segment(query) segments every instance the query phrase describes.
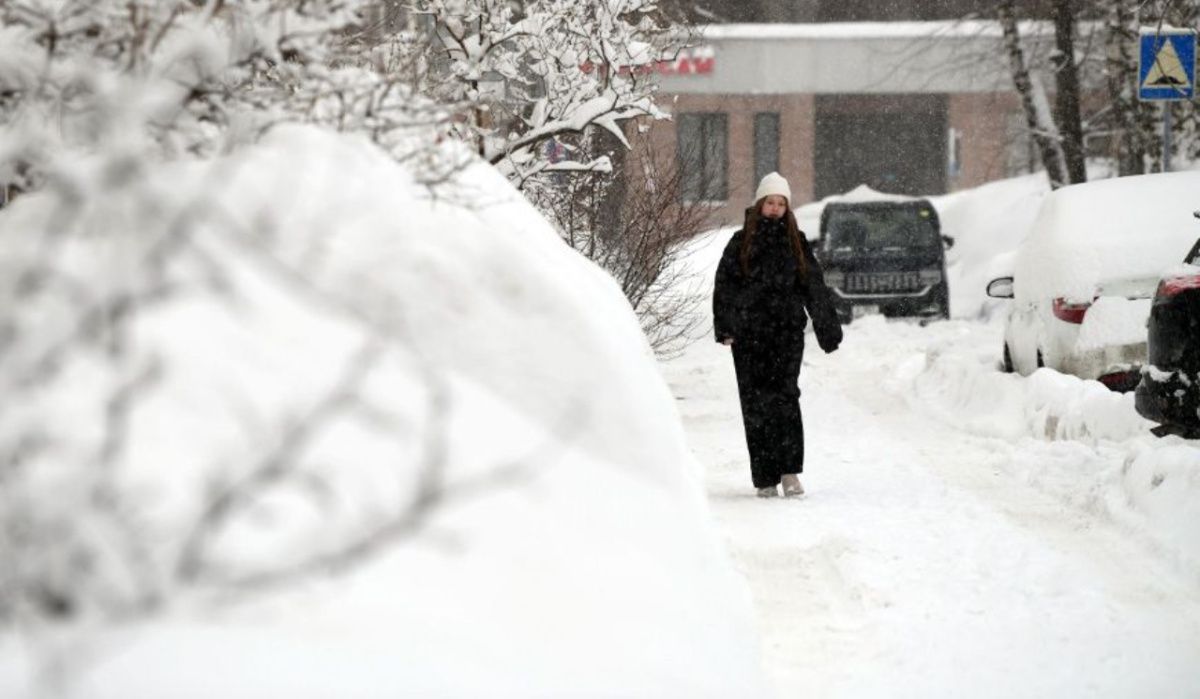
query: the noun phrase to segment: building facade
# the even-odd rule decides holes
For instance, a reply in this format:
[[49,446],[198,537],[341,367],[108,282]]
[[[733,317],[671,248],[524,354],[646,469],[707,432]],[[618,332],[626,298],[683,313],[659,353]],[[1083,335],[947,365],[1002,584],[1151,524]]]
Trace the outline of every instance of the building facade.
[[[890,0],[883,2],[876,0],[687,0],[687,2],[676,2],[692,21],[712,21],[728,23],[765,22],[799,23],[818,22],[920,20],[960,19],[972,16],[988,16],[994,12],[994,0]],[[1044,5],[1044,0],[1018,0],[1017,5],[1024,16]]]
[[710,204],[715,222],[737,223],[761,175],[776,169],[790,180],[795,206],[865,184],[877,190],[906,194],[936,194],[971,187],[1029,169],[1023,151],[1024,117],[1007,68],[999,28],[993,23],[951,22],[844,23],[714,25],[703,30],[695,46],[659,68],[659,103],[673,118],[649,125],[648,144],[661,152],[673,151],[685,172],[684,199]]

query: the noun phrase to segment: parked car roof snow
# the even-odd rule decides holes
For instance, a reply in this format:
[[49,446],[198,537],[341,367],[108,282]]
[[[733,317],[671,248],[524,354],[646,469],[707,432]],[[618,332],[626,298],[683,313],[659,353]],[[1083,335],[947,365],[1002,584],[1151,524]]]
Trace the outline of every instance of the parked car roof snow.
[[1058,297],[1091,302],[1100,286],[1126,279],[1148,278],[1155,281],[1166,265],[1176,264],[1195,237],[1195,222],[1191,215],[1200,196],[1200,171],[1115,178],[1065,187],[1049,194],[1042,204],[1029,235],[1018,251],[1014,270],[1017,281],[1015,292],[1018,303]]

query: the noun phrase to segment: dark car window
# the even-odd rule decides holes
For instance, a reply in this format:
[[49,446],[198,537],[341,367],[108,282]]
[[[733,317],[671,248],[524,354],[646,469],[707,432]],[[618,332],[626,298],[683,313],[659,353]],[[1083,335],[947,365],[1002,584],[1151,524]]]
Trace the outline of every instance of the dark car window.
[[826,226],[827,234],[825,246],[830,249],[846,248],[858,249],[913,248],[934,248],[942,244],[931,210],[926,207],[888,207],[875,209],[830,210]]

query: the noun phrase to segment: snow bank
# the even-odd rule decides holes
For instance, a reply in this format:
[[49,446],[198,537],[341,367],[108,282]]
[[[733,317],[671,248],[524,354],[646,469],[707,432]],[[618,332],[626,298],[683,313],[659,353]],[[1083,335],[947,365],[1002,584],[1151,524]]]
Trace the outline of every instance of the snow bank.
[[1187,443],[1173,439],[1171,444],[1143,443],[1129,445],[1121,473],[1123,493],[1128,499],[1128,506],[1145,516],[1151,531],[1158,532],[1185,551],[1185,560],[1194,564],[1200,561],[1200,543],[1195,541],[1196,522],[1200,521],[1200,447],[1193,442]]
[[[688,488],[678,454],[687,453],[682,428],[674,411],[662,409],[672,401],[635,317],[611,277],[562,244],[553,229],[494,168],[478,165],[460,173],[454,182],[431,192],[418,189],[408,175],[364,142],[347,144],[315,131],[284,129],[245,155],[217,194],[243,221],[256,223],[275,255],[306,278],[428,358],[487,387],[541,423],[569,428],[574,415],[586,416],[587,429],[577,430],[573,442],[601,459],[671,487]],[[263,172],[291,172],[287,185],[260,177]]]
[[1148,433],[1153,424],[1136,414],[1133,395],[1112,392],[1100,383],[1041,369],[1027,378],[997,371],[994,344],[1000,340],[967,333],[953,323],[916,328],[869,318],[856,321],[850,341],[862,333],[892,332],[913,346],[908,359],[898,363],[884,389],[904,400],[914,410],[982,439],[995,441],[1000,452],[1018,446],[1012,453],[1025,456],[1004,466],[1027,481],[1073,505],[1103,513],[1155,541],[1189,574],[1200,575],[1200,543],[1195,536],[1195,522],[1200,520],[1200,443],[1173,437],[1158,439]]
[[1030,229],[1042,200],[1049,191],[1048,181],[1044,172],[990,183],[975,188],[929,198],[939,215],[943,233],[955,239],[955,245],[947,251],[947,265],[952,315],[957,318],[991,318],[1004,307],[1006,302],[986,297],[986,285],[994,278],[1012,275],[1016,249]]
[[1081,441],[1094,444],[1103,441],[1120,441],[1147,434],[1153,424],[1138,415],[1133,408],[1133,394],[1113,392],[1098,381],[1081,379],[1049,369],[1040,369],[1026,379],[1017,375],[998,372],[994,348],[981,348],[973,353],[957,350],[950,344],[914,356],[910,362],[897,370],[898,383],[892,386],[894,392],[911,397],[915,405],[973,434],[1008,439],[1026,438]]
[[[130,699],[163,697],[592,696],[756,696],[762,693],[747,593],[715,540],[675,408],[635,317],[615,283],[560,241],[549,226],[490,166],[474,165],[433,193],[364,140],[305,128],[282,128],[258,145],[221,161],[151,174],[154,207],[114,195],[96,203],[62,265],[98,279],[97,290],[134,284],[136,252],[177,231],[164,224],[185,222],[182,251],[166,269],[173,295],[137,313],[119,366],[80,353],[28,404],[4,414],[6,431],[45,423],[45,437],[61,447],[45,465],[63,488],[39,491],[38,513],[90,526],[79,476],[105,438],[107,390],[145,369],[153,377],[128,414],[125,445],[111,467],[153,565],[169,578],[189,530],[206,513],[204,495],[249,480],[257,485],[203,544],[204,584],[177,582],[162,590],[172,602],[159,614],[122,629],[77,630],[82,640],[68,649],[0,633],[0,696],[31,696],[40,664],[67,663],[69,696]],[[50,198],[31,194],[0,214],[0,273],[15,269],[37,249],[36,232],[58,220]],[[222,588],[221,580],[266,579],[327,555],[358,534],[376,532],[376,554],[350,567],[323,565],[270,593]],[[49,303],[45,308],[10,307],[23,329],[52,328],[73,309]]]

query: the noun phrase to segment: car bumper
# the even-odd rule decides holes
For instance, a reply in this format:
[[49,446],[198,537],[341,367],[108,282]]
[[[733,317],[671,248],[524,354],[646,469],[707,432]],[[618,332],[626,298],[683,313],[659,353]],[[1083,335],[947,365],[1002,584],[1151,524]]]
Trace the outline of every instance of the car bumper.
[[1152,367],[1147,367],[1142,373],[1141,380],[1135,391],[1135,407],[1138,413],[1144,417],[1159,423],[1200,430],[1200,373],[1189,375],[1181,371],[1166,372]]
[[1103,376],[1139,371],[1147,362],[1147,344],[1143,342],[1123,345],[1113,345],[1081,351],[1076,350],[1067,354],[1057,368],[1062,372],[1086,379],[1099,379]]
[[942,317],[948,313],[948,306],[943,285],[929,285],[916,293],[900,294],[857,295],[849,294],[838,288],[832,288],[834,304],[840,320],[846,324],[859,315],[878,313],[890,317],[921,317],[925,318]]

